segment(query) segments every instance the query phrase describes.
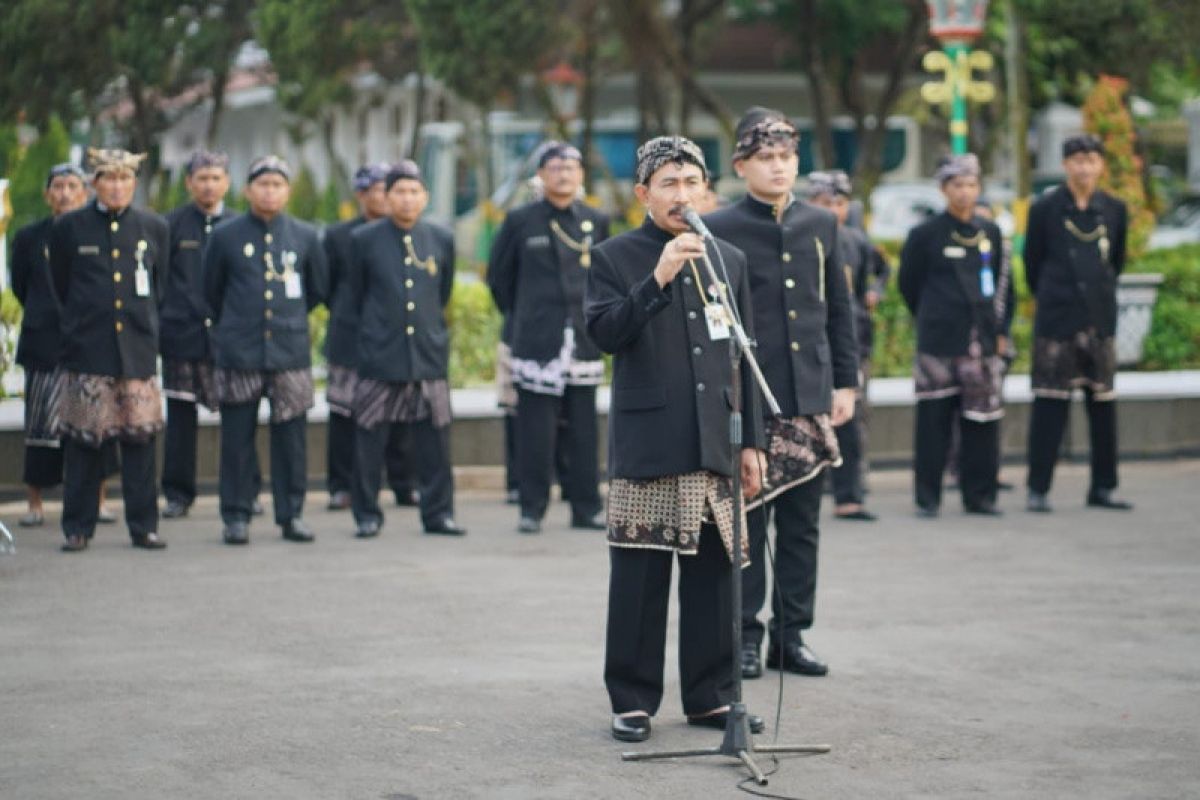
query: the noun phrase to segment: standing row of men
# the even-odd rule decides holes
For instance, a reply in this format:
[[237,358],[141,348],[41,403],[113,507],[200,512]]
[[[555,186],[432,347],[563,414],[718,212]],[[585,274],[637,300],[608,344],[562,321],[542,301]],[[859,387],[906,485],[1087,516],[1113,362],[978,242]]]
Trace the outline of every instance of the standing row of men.
[[[28,373],[26,482],[33,488],[55,485],[55,447],[62,449],[64,551],[85,550],[98,520],[101,482],[119,453],[127,523],[134,546],[162,550],[155,476],[154,438],[163,429],[162,394],[167,398],[165,462],[162,478],[166,517],[184,517],[195,498],[197,403],[221,411],[220,505],[226,543],[245,544],[261,483],[254,441],[260,399],[270,403],[271,480],[275,520],[287,540],[309,543],[314,534],[303,518],[306,472],[305,415],[314,402],[307,312],[329,296],[326,252],[313,228],[286,215],[291,169],[273,155],[252,162],[245,187],[249,212],[231,218],[223,206],[229,182],[227,157],[202,151],[191,158],[186,175],[192,201],[164,218],[131,206],[141,157],[121,150],[91,150],[93,201],[71,210],[67,198],[86,198],[82,172],[65,164],[50,172],[47,195],[57,216],[19,232],[14,250],[14,273],[26,311],[21,340],[21,361]],[[360,468],[380,472],[374,445],[382,425],[399,425],[398,442],[410,427],[422,481],[422,517],[427,532],[462,534],[452,515],[453,491],[444,435],[449,424],[448,337],[442,312],[453,284],[454,254],[450,232],[419,220],[428,198],[415,163],[367,171],[364,189],[378,186],[397,199],[387,205],[390,215],[367,226],[376,236],[355,238],[337,276],[346,286],[334,317],[338,322],[366,318],[347,347],[366,367],[337,374],[358,430],[338,438],[365,441],[354,458],[355,516],[360,537],[376,536],[383,519],[376,502],[379,475],[360,475]],[[156,377],[158,354],[163,362],[163,393]]]
[[[998,515],[997,501],[1003,380],[1012,356],[1009,332],[1014,308],[1011,268],[998,226],[979,214],[981,175],[978,158],[970,153],[945,160],[936,177],[947,200],[947,209],[911,231],[901,254],[899,288],[916,321],[917,337],[914,371],[917,406],[914,446],[914,494],[918,515],[931,518],[939,515],[944,471],[953,431],[958,431],[958,476],[964,510],[969,514]],[[1042,196],[1031,207],[1024,255],[1026,278],[1036,301],[1032,372],[1033,401],[1028,441],[1027,510],[1050,512],[1048,495],[1066,424],[1071,393],[1079,387],[1085,395],[1090,431],[1091,480],[1085,504],[1098,509],[1129,510],[1132,504],[1117,498],[1115,383],[1116,282],[1125,262],[1126,214],[1124,203],[1096,188],[1103,171],[1103,146],[1098,137],[1083,135],[1069,138],[1062,147],[1066,183]]]

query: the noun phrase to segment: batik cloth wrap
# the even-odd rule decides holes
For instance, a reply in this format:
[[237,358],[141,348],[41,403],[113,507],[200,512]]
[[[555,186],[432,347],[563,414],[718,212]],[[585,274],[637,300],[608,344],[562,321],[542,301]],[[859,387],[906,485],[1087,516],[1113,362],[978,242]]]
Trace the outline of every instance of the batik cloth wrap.
[[[731,479],[704,470],[647,480],[614,479],[609,483],[607,542],[614,547],[675,551],[682,555],[695,555],[698,551],[702,523],[716,524],[727,555],[732,562],[734,509]],[[749,564],[748,536],[742,535],[741,562],[743,567]],[[747,531],[743,509],[742,531]]]
[[451,421],[450,394],[447,379],[438,379],[409,382],[388,382],[359,376],[355,387],[354,400],[354,419],[361,428],[370,429],[384,423],[412,423],[431,419],[435,428],[441,429],[447,427]]
[[56,448],[61,446],[57,433],[63,382],[62,372],[57,369],[49,371],[25,370],[24,419],[25,444],[29,446]]
[[770,418],[765,422],[767,467],[763,482],[763,491],[746,503],[749,509],[765,503],[785,492],[818,476],[826,466],[841,466],[842,459],[834,428],[829,413],[785,418]]
[[216,410],[218,406],[213,365],[211,361],[203,360],[186,360],[163,358],[163,393],[167,398],[197,403],[210,410]]
[[309,368],[278,371],[240,370],[217,368],[215,372],[215,383],[217,396],[220,403],[233,405],[255,402],[266,396],[270,401],[270,423],[282,423],[304,415],[314,404],[314,390],[312,374]]
[[997,355],[987,356],[939,356],[918,352],[914,359],[914,379],[915,393],[918,400],[934,400],[961,394],[961,413],[964,418],[978,422],[986,422],[1001,419],[1004,414],[1001,399],[1002,384],[1005,370],[1003,358]]
[[57,432],[62,437],[69,437],[90,447],[99,447],[103,442],[114,439],[132,442],[148,442],[163,428],[162,398],[156,376],[143,379],[122,378],[64,371]]
[[353,417],[354,409],[356,386],[358,377],[356,369],[330,363],[327,367],[327,376],[326,397],[330,412],[343,417]]
[[1116,368],[1115,341],[1113,337],[1102,337],[1091,331],[1078,331],[1072,339],[1064,340],[1036,337],[1034,343],[1031,375],[1032,391],[1035,396],[1057,399],[1070,399],[1073,388],[1089,388],[1097,401],[1110,401],[1115,399],[1114,385]]
[[566,386],[597,386],[605,380],[603,360],[580,360],[576,358],[575,330],[569,325],[564,329],[563,343],[559,353],[548,362],[542,363],[535,360],[510,357],[509,362],[513,384],[522,389],[541,394],[563,396]]

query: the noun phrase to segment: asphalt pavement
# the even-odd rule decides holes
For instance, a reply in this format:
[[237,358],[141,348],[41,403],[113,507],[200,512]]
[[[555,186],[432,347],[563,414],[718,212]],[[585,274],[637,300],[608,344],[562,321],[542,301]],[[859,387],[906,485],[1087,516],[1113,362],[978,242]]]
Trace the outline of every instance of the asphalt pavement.
[[[215,498],[203,497],[187,519],[162,523],[166,552],[134,551],[122,526],[102,526],[87,553],[61,554],[56,509],[42,530],[17,530],[20,504],[0,505],[0,518],[17,534],[17,553],[0,556],[0,798],[367,798],[735,798],[745,770],[723,758],[625,764],[621,751],[715,746],[721,734],[686,726],[680,709],[673,637],[668,646],[668,690],[649,743],[625,746],[611,740],[602,666],[608,561],[602,533],[569,530],[567,508],[556,502],[541,535],[516,534],[516,511],[494,492],[460,494],[457,518],[471,529],[463,540],[423,535],[414,509],[391,509],[379,540],[356,541],[349,512],[324,512],[325,496],[310,493],[307,516],[319,535],[313,546],[285,543],[268,520],[257,519],[245,549],[222,545]],[[1191,798],[1200,788],[1200,461],[1126,463],[1121,492],[1139,506],[1132,514],[1084,509],[1085,469],[1063,468],[1052,496],[1056,514],[1026,514],[1020,491],[1003,495],[1004,518],[963,517],[953,496],[937,521],[913,516],[906,472],[873,475],[870,504],[883,518],[874,524],[833,521],[825,510],[817,623],[806,639],[832,666],[828,678],[768,675],[745,686],[748,705],[773,723],[781,690],[780,743],[829,743],[829,755],[760,760],[775,773],[765,791],[792,798]],[[1020,482],[1022,470],[1006,467],[1006,478]]]

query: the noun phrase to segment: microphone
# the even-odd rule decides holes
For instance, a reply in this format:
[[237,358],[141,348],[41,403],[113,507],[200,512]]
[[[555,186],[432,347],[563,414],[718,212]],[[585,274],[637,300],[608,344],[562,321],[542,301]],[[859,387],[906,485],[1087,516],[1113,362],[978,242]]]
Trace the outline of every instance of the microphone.
[[697,234],[705,239],[712,240],[715,238],[704,223],[698,213],[692,207],[679,207],[679,212],[688,226]]

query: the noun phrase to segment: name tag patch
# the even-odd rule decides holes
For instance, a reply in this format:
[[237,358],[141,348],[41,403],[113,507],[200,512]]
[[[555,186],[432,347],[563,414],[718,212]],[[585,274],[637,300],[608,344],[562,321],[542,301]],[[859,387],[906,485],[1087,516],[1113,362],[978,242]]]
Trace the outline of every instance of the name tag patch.
[[199,249],[201,243],[197,240],[180,240],[179,245],[180,249]]
[[83,255],[99,255],[100,250],[98,245],[80,245],[78,248],[78,254]]
[[966,254],[966,250],[964,247],[951,245],[953,246],[946,246],[943,251],[943,255],[948,258],[965,258]]
[[536,236],[527,237],[525,241],[525,246],[532,249],[541,248],[548,248],[550,245],[550,239],[548,235],[540,235]]

